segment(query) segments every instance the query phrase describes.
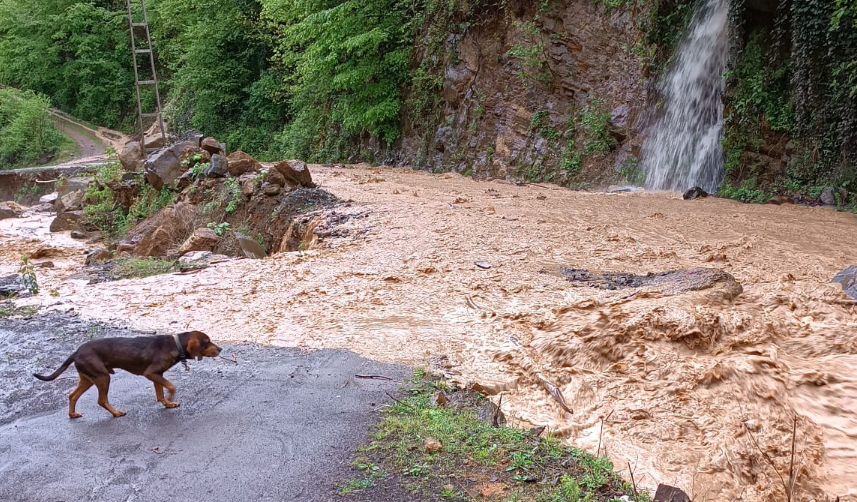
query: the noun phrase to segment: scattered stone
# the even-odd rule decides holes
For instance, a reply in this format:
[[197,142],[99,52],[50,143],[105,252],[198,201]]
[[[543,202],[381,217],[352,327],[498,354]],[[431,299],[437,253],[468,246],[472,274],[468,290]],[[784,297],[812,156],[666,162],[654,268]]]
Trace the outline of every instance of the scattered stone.
[[259,171],[262,167],[261,163],[248,154],[242,151],[237,151],[232,153],[227,157],[228,163],[228,171],[230,175],[237,177],[252,171]]
[[206,177],[213,178],[222,178],[228,176],[228,162],[226,158],[219,154],[213,154],[211,158],[210,165],[205,169],[204,174]]
[[144,144],[146,148],[160,148],[165,145],[165,141],[164,137],[160,133],[160,129],[156,134],[148,135],[144,136]]
[[73,211],[82,210],[85,197],[85,192],[81,190],[67,193],[58,198],[54,203],[54,207],[59,214],[66,211]]
[[690,502],[690,497],[685,492],[678,488],[663,484],[659,484],[656,490],[654,497],[654,502]]
[[180,159],[184,152],[195,145],[188,142],[183,142],[154,152],[145,162],[145,175],[147,182],[153,186],[156,190],[160,190],[166,185],[172,185],[187,169],[181,164]]
[[183,244],[179,252],[180,255],[184,255],[190,252],[212,251],[220,241],[220,237],[218,237],[212,229],[205,227],[196,228],[193,233]]
[[20,213],[16,212],[7,202],[2,202],[0,205],[0,220],[10,218],[16,218],[20,216]]
[[438,390],[431,398],[431,405],[438,407],[444,407],[449,401],[445,394],[442,390]]
[[309,170],[305,162],[298,160],[290,160],[278,163],[275,167],[286,179],[293,184],[311,188],[315,187]]
[[183,173],[179,178],[176,183],[176,185],[179,190],[183,190],[191,185],[192,185],[194,179],[193,174],[193,169],[189,169]]
[[700,187],[696,186],[688,190],[683,194],[683,199],[686,200],[695,200],[693,199],[708,197],[709,195],[705,190]]
[[241,248],[247,258],[256,259],[261,259],[266,258],[267,254],[263,247],[255,240],[248,236],[238,232],[234,232],[235,236],[238,241]]
[[264,193],[269,196],[275,196],[280,194],[282,190],[281,186],[265,182],[261,188]]
[[11,274],[11,275],[0,277],[0,298],[14,296],[25,289],[23,283],[22,283],[18,274]]
[[794,200],[790,197],[782,195],[778,195],[770,198],[766,203],[775,205],[790,204],[794,204]]
[[455,204],[460,204],[469,202],[470,201],[466,198],[462,197],[456,197],[453,202]]
[[246,201],[250,199],[259,187],[259,183],[258,179],[254,176],[247,176],[246,174],[239,179],[241,183],[242,191],[242,195]]
[[89,186],[94,181],[93,177],[78,176],[80,177],[72,177],[64,180],[62,184],[57,187],[58,195],[60,198],[71,192],[85,192]]
[[214,138],[209,136],[209,137],[204,138],[200,144],[200,147],[208,152],[213,155],[216,154],[222,154],[225,150],[224,146],[220,143]]
[[54,268],[55,264],[51,261],[45,261],[43,262],[34,263],[31,265],[35,268]]
[[845,294],[852,299],[857,300],[857,266],[850,266],[836,274],[836,275],[831,281],[831,283],[836,283],[840,284]]
[[820,200],[823,204],[828,205],[836,205],[835,189],[829,186],[824,188],[820,195]]
[[285,177],[276,169],[270,169],[265,177],[265,182],[268,183],[281,186],[286,186],[287,182]]
[[133,252],[139,256],[164,256],[168,253],[170,244],[170,233],[163,227],[159,226],[152,232],[143,235],[135,247]]
[[442,449],[442,445],[440,441],[432,437],[426,437],[424,440],[424,449],[426,453],[434,453],[438,452]]
[[42,196],[39,200],[40,205],[41,204],[52,204],[57,200],[59,196],[58,192],[53,192],[53,193]]
[[121,164],[126,171],[137,171],[141,169],[144,159],[139,141],[132,141],[125,144],[119,154],[119,159]]
[[79,223],[83,215],[83,211],[67,211],[57,215],[51,223],[49,228],[50,232],[59,232],[73,230],[77,230],[79,226]]
[[546,429],[546,426],[542,425],[543,426],[537,426],[530,428],[528,432],[534,437],[539,437],[543,434]]
[[493,266],[486,262],[476,262],[475,265],[480,268],[483,269],[491,269],[492,267]]
[[28,255],[31,260],[50,257],[63,256],[64,252],[58,248],[48,245],[42,245]]
[[70,235],[72,239],[85,239],[87,238],[87,234],[85,232],[77,230],[73,230]]
[[184,166],[190,169],[191,168],[198,164],[202,164],[210,162],[211,158],[211,153],[197,146],[189,146],[180,156],[180,163]]
[[214,256],[213,252],[209,251],[190,251],[181,256],[178,261],[181,264],[196,264],[204,262],[208,262],[212,256]]
[[90,265],[94,264],[98,262],[109,260],[111,257],[111,253],[103,248],[99,248],[87,253],[85,261],[85,265]]

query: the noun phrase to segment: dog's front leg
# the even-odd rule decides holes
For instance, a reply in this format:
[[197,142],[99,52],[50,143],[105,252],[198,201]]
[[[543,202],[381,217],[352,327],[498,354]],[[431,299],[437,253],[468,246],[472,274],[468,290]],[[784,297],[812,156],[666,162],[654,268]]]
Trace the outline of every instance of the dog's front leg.
[[[143,375],[154,383],[155,391],[157,400],[167,408],[174,408],[179,406],[179,403],[173,401],[176,388],[173,384],[164,378],[162,374],[154,373],[148,373]],[[164,388],[166,388],[169,394],[165,400],[163,393]]]

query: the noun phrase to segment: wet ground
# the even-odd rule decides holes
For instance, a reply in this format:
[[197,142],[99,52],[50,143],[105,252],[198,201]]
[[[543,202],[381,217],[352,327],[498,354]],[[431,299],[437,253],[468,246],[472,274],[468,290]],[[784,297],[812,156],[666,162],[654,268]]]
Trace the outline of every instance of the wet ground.
[[[28,319],[0,320],[0,374],[4,382],[0,395],[0,500],[12,502],[97,501],[223,501],[227,500],[328,501],[336,498],[337,487],[353,476],[349,464],[358,446],[364,443],[371,424],[377,419],[378,409],[391,401],[385,392],[394,392],[410,371],[402,367],[374,362],[344,350],[309,351],[244,344],[223,344],[223,356],[237,360],[213,359],[191,362],[190,373],[177,366],[165,374],[176,386],[180,408],[165,409],[155,401],[152,384],[141,377],[118,371],[111,380],[110,403],[128,414],[116,419],[97,405],[94,389],[82,396],[76,409],[85,416],[74,421],[67,417],[67,393],[75,387],[77,376],[73,367],[53,382],[40,382],[31,376],[32,371],[47,372],[58,366],[79,344],[93,338],[147,334],[100,323],[90,323],[70,314],[53,313]],[[393,380],[359,379],[357,374],[384,375]]]
[[[373,360],[438,369],[459,384],[477,384],[492,396],[512,423],[526,427],[546,424],[551,432],[588,451],[605,450],[618,467],[632,463],[638,485],[651,490],[661,482],[682,488],[699,500],[773,501],[786,499],[780,478],[789,471],[794,420],[798,418],[795,448],[798,499],[857,499],[857,306],[831,280],[838,271],[857,263],[857,215],[801,206],[747,205],[714,197],[684,202],[679,193],[577,193],[549,185],[518,186],[498,181],[481,182],[453,174],[434,175],[403,169],[310,166],[316,183],[350,205],[342,233],[323,239],[319,249],[219,264],[192,275],[169,275],[91,285],[76,278],[89,245],[45,230],[51,218],[39,215],[0,222],[0,276],[16,272],[22,254],[36,253],[56,267],[37,270],[42,293],[17,303],[62,311],[73,309],[84,319],[127,323],[135,329],[173,331],[191,327],[209,332],[216,340],[305,349],[345,349]],[[563,268],[589,272],[591,281],[571,282],[558,271]],[[561,408],[554,391],[562,395],[572,414]],[[691,271],[710,269],[710,278]]]

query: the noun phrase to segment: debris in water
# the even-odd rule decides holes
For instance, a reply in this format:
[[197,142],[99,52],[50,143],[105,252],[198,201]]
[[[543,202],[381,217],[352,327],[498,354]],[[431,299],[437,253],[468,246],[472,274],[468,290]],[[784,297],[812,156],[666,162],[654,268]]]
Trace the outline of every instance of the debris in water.
[[710,194],[700,187],[696,186],[688,190],[683,194],[683,199],[686,200],[695,200],[693,199],[708,197]]
[[659,484],[654,497],[654,502],[689,502],[690,498],[685,492],[678,488],[663,484]]
[[852,265],[841,271],[831,280],[831,283],[837,283],[841,285],[844,293],[851,299],[857,300],[857,266]]

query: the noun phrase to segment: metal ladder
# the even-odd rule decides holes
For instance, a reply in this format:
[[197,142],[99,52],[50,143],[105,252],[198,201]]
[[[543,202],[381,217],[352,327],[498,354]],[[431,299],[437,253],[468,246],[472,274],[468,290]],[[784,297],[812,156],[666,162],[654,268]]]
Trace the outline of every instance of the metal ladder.
[[[145,0],[139,0],[142,20],[135,21],[135,17],[132,8],[132,0],[127,0],[128,15],[135,83],[139,127],[141,136],[140,141],[141,151],[144,156],[157,148],[145,148],[145,133],[144,118],[154,118],[158,122],[164,144],[166,144],[166,133],[165,126],[162,116],[162,110],[154,58],[145,4]],[[157,111],[144,114],[141,96],[141,86],[154,86],[156,106]],[[151,79],[140,80],[138,55],[148,55],[151,72]],[[136,34],[135,30],[139,30],[141,40],[145,34],[145,47],[137,48]]]

